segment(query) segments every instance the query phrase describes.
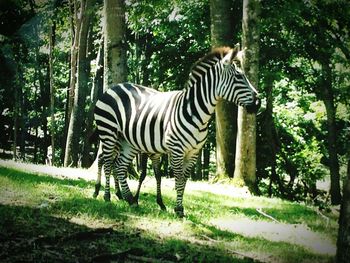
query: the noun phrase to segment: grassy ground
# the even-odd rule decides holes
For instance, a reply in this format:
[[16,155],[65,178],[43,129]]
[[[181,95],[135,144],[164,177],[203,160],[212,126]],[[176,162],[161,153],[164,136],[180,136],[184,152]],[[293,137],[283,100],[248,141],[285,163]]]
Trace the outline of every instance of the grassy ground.
[[105,203],[101,195],[96,200],[92,198],[94,183],[86,180],[54,177],[21,167],[5,167],[0,164],[0,262],[183,262],[332,262],[335,252],[335,245],[337,234],[337,215],[333,213],[319,213],[315,208],[280,200],[261,197],[251,197],[244,194],[237,194],[231,186],[189,182],[185,195],[184,204],[186,216],[183,220],[176,217],[172,209],[175,199],[172,180],[163,180],[163,199],[168,208],[166,212],[160,211],[155,201],[155,180],[148,178],[142,190],[138,207],[130,207],[124,202],[113,198],[111,203]]

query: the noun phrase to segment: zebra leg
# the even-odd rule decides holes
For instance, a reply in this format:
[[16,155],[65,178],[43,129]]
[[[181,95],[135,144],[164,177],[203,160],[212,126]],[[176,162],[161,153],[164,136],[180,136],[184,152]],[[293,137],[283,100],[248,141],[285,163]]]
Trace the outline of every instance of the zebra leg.
[[184,175],[186,178],[187,180],[190,176],[190,174],[193,167],[196,162],[198,157],[198,153],[195,153],[190,156],[187,156],[186,160],[185,158],[184,166],[183,171],[184,169]]
[[134,204],[138,204],[139,195],[142,184],[146,176],[147,170],[147,162],[148,158],[147,154],[141,152],[140,157],[141,174],[139,178],[138,187],[136,193],[134,197]]
[[172,166],[175,179],[175,189],[177,194],[176,205],[174,209],[176,215],[180,217],[180,218],[184,217],[183,198],[184,191],[186,183],[187,178],[184,176],[183,169],[183,156],[178,155],[180,156],[172,156],[171,159],[171,164]]
[[103,153],[101,153],[100,155],[99,153],[98,160],[98,170],[97,177],[95,185],[95,190],[93,196],[95,198],[97,198],[98,195],[101,187],[101,175],[102,167],[104,162]]
[[116,164],[116,172],[121,187],[122,195],[123,199],[126,200],[131,206],[134,202],[134,199],[130,190],[127,182],[127,178],[126,174],[128,167],[137,153],[134,149],[129,146],[125,144],[120,153],[117,159]]
[[161,164],[160,155],[152,155],[151,157],[153,169],[154,171],[157,184],[157,204],[160,206],[161,210],[166,210],[166,207],[163,202],[161,192],[161,177],[162,175],[160,167]]
[[110,176],[114,167],[114,148],[115,147],[104,144],[106,145],[103,145],[104,166],[104,167],[106,182],[105,187],[104,200],[108,202],[110,201],[111,194],[110,193]]
[[114,179],[115,185],[115,189],[116,193],[115,193],[118,199],[121,200],[123,199],[122,194],[120,189],[118,177],[116,173],[116,162],[114,162],[113,165],[113,169],[112,171]]

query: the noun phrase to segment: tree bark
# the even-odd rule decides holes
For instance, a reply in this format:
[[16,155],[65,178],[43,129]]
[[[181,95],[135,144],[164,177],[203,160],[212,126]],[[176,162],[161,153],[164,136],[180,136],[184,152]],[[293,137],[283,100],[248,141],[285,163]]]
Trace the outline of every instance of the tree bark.
[[88,68],[87,49],[87,38],[89,29],[91,12],[94,1],[90,0],[81,0],[81,24],[80,31],[75,33],[79,35],[79,45],[77,67],[78,65],[77,85],[76,83],[74,98],[74,102],[70,119],[67,137],[64,166],[77,166],[78,162],[78,154],[80,151],[79,143],[81,135],[84,116],[85,101],[87,93],[89,74]]
[[127,68],[126,53],[127,47],[126,40],[125,9],[125,5],[124,0],[105,0],[104,3],[104,64],[104,90],[106,90],[111,84],[115,84],[127,81]]
[[[217,168],[216,175],[216,179],[227,178],[233,178],[234,172],[236,140],[236,134],[237,128],[236,124],[237,114],[237,107],[232,103],[224,101],[220,101],[216,107],[216,155],[217,159],[216,164]],[[211,40],[212,48],[223,46],[232,46],[234,38],[234,23],[238,23],[238,21],[234,21],[233,11],[234,1],[228,0],[210,0],[211,22]]]
[[[238,112],[238,124],[237,141],[235,167],[236,165],[235,174],[235,179],[242,180],[250,189],[253,193],[257,191],[256,180],[256,114],[248,114],[244,108],[239,107]],[[255,88],[257,88],[259,79],[258,75],[259,73],[259,49],[260,31],[259,27],[260,9],[260,0],[243,0],[243,20],[242,27],[243,31],[242,44],[244,48],[247,48],[243,63],[243,67],[245,74]]]
[[339,220],[339,226],[338,235],[337,246],[336,263],[345,263],[349,261],[350,255],[350,157],[348,160],[347,177],[345,180],[343,188],[343,199],[341,207],[340,215]]

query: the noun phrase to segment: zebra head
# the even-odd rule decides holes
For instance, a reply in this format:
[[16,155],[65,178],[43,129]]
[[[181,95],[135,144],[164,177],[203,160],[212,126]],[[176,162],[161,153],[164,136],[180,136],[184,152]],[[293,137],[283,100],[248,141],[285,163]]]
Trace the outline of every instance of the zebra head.
[[221,86],[218,91],[218,96],[226,100],[233,102],[237,105],[244,107],[249,113],[256,113],[260,106],[260,100],[258,97],[258,92],[249,81],[240,67],[241,65],[243,53],[245,51],[239,51],[237,45],[234,49],[230,49],[225,56],[221,59],[220,64],[222,70],[221,73]]

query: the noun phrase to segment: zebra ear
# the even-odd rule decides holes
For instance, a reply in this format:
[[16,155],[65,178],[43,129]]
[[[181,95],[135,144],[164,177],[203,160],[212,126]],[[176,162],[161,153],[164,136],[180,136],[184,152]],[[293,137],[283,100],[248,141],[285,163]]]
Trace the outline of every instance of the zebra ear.
[[244,58],[245,52],[247,50],[246,46],[245,48],[237,52],[236,57],[237,60],[241,63],[242,63]]
[[238,44],[236,44],[234,48],[229,50],[229,51],[224,57],[221,61],[223,65],[228,65],[232,64],[233,59],[236,57],[239,52],[240,48],[240,45]]
[[232,60],[234,56],[234,49],[231,49],[222,59],[221,61],[223,65],[230,65]]

